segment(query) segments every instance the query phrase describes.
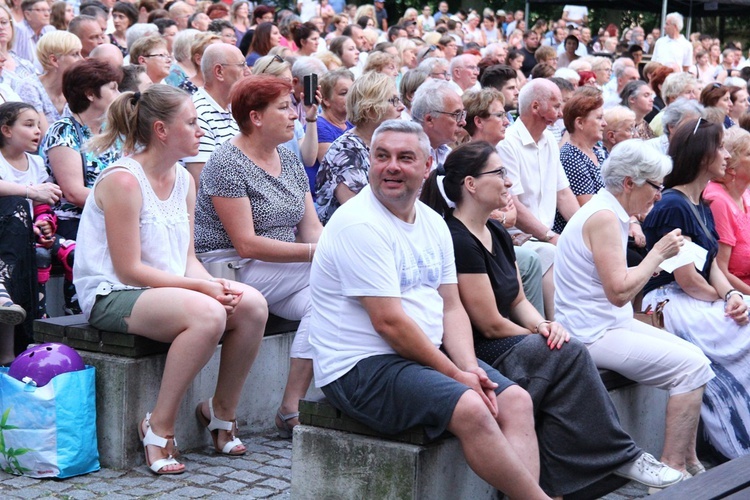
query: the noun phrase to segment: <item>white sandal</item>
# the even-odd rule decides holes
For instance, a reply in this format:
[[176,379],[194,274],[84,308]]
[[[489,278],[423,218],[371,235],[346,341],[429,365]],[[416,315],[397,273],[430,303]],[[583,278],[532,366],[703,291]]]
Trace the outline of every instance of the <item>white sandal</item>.
[[151,413],[146,413],[145,423],[148,428],[144,436],[143,431],[143,421],[139,422],[138,427],[138,433],[144,447],[145,459],[147,465],[151,471],[158,475],[177,474],[183,473],[185,469],[161,471],[164,467],[175,465],[183,465],[174,459],[171,454],[166,458],[159,459],[150,464],[147,446],[152,445],[165,449],[171,439],[176,449],[176,439],[172,436],[166,438],[156,435],[152,430],[150,424]]
[[[221,420],[215,416],[212,403],[213,398],[208,398],[208,404],[210,416],[210,421],[207,420],[202,411],[202,402],[196,408],[196,415],[201,425],[209,430],[213,440],[215,450],[222,454],[232,456],[240,456],[246,453],[246,449],[232,453],[233,449],[239,446],[243,446],[242,441],[234,435],[235,429],[238,429],[236,419],[232,421]],[[220,449],[218,444],[219,430],[227,431],[231,433],[231,439]]]

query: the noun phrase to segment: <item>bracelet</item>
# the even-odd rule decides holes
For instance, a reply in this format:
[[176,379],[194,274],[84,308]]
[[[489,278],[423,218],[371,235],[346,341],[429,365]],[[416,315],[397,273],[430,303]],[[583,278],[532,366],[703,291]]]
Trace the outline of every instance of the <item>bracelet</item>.
[[312,244],[310,243],[308,243],[308,262],[312,262]]
[[631,224],[642,225],[641,221],[640,221],[637,219],[633,220],[632,219],[629,223]]
[[724,302],[726,303],[732,295],[738,295],[744,298],[744,294],[738,290],[734,289],[730,289],[725,295],[724,298]]
[[540,326],[544,324],[550,324],[553,322],[548,320],[544,320],[542,321],[536,325],[534,332],[535,333],[540,333],[539,330]]
[[306,122],[309,123],[313,123],[317,122],[317,117],[313,119],[312,120],[307,118],[306,117]]

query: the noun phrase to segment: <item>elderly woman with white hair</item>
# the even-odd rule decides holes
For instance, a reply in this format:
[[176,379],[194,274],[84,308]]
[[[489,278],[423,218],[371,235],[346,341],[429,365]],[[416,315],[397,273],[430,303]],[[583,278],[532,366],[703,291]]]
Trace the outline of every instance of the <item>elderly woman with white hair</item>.
[[669,138],[671,131],[684,119],[697,119],[703,114],[704,108],[698,101],[681,97],[667,106],[663,111],[662,120],[663,134],[646,142],[664,154],[668,154]]
[[174,39],[172,51],[173,59],[170,69],[170,74],[165,78],[165,83],[171,86],[177,87],[189,78],[194,77],[196,73],[196,69],[191,59],[191,46],[194,39],[200,32],[194,29],[186,29],[178,33]]
[[604,110],[603,118],[606,123],[603,129],[602,140],[602,145],[609,154],[618,143],[633,138],[634,129],[636,116],[634,111],[624,106],[619,105]]
[[[687,72],[669,74],[664,81],[661,88],[661,95],[662,99],[667,106],[676,100],[681,97],[697,101],[700,93],[699,85],[695,77]],[[662,135],[664,132],[662,120],[665,112],[663,110],[653,118],[649,124],[656,137]]]
[[700,349],[675,336],[634,319],[631,302],[666,258],[675,257],[684,243],[680,230],[675,228],[653,243],[650,251],[638,266],[629,268],[626,262],[626,246],[630,216],[648,212],[661,197],[661,183],[672,167],[668,158],[643,145],[643,141],[631,139],[616,145],[601,171],[605,187],[572,216],[558,242],[554,269],[556,320],[586,345],[597,366],[615,371],[637,382],[669,390],[670,396],[667,408],[665,440],[661,458],[662,462],[684,473],[700,472],[702,467],[696,455],[695,442],[700,413],[701,400],[705,384],[714,377],[709,361]]

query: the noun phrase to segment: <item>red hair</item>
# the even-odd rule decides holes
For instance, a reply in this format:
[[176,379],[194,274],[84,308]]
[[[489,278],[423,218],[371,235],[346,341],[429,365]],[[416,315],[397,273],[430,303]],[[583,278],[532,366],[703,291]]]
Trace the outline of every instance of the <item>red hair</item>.
[[264,111],[270,103],[283,95],[289,95],[293,89],[291,83],[284,79],[269,74],[249,75],[235,83],[231,89],[230,96],[232,114],[242,134],[250,135],[252,129],[249,115],[251,111]]

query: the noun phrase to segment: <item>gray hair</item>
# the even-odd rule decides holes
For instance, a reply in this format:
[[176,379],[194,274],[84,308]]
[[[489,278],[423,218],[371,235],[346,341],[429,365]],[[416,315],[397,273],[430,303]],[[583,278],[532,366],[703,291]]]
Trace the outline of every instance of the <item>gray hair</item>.
[[461,68],[466,67],[466,65],[470,63],[475,56],[468,54],[464,54],[462,55],[458,55],[452,58],[450,62],[450,68],[449,70],[452,76],[454,70],[457,68]]
[[190,60],[190,53],[192,42],[195,36],[201,32],[195,29],[190,28],[180,31],[175,37],[173,43],[173,55],[175,60],[179,62]]
[[684,25],[684,18],[680,13],[676,12],[672,12],[667,15],[665,19],[665,22],[670,20],[674,21],[675,24],[678,29],[678,32],[682,32]]
[[640,139],[630,139],[619,143],[614,147],[609,157],[602,165],[601,173],[606,189],[613,194],[620,194],[623,190],[623,185],[626,177],[630,177],[636,185],[641,186],[649,179],[660,179],[666,176],[672,169],[672,161],[670,157],[659,152],[655,149],[650,147],[644,147],[645,142]]
[[671,130],[687,115],[691,115],[695,118],[702,116],[704,108],[698,101],[690,99],[684,97],[680,97],[665,108],[662,118],[664,132],[668,137]]
[[580,79],[580,75],[576,71],[566,67],[567,68],[560,68],[555,71],[554,77],[563,79],[567,81],[575,80],[577,84]]
[[[127,29],[126,34],[126,43],[128,51],[136,41],[147,36],[154,35],[160,36],[158,27],[152,23],[136,23]],[[189,46],[188,48],[188,56],[189,54]]]
[[665,103],[667,103],[683,93],[688,85],[697,85],[697,79],[692,74],[685,72],[681,72],[679,73],[670,73],[665,79],[661,89],[661,96]]
[[542,102],[546,104],[555,94],[560,92],[557,86],[552,82],[543,78],[538,78],[530,81],[522,87],[518,97],[518,103],[519,115],[526,115],[530,110],[531,106],[534,101]]
[[642,80],[635,80],[627,83],[624,87],[620,94],[620,97],[622,105],[630,108],[630,98],[638,97],[641,92],[641,88],[644,87],[650,88],[646,82]]
[[375,144],[380,135],[387,132],[392,132],[412,134],[417,136],[419,147],[426,159],[430,157],[430,142],[428,137],[421,125],[412,121],[397,119],[391,119],[385,121],[378,126],[374,132],[371,139],[371,144]]
[[745,90],[748,85],[748,82],[742,78],[740,77],[727,77],[724,82],[725,87],[726,86],[735,86],[740,87]]
[[[399,84],[399,94],[402,102],[407,109],[411,110],[412,106],[412,100],[417,89],[426,81],[429,76],[429,74],[423,71],[421,66],[417,68],[408,70],[402,77]],[[432,60],[436,58],[432,58],[427,60]]]
[[620,57],[615,60],[612,66],[612,70],[616,78],[620,78],[623,76],[624,72],[627,67],[633,67],[633,60],[625,57]]
[[413,120],[420,124],[424,122],[426,116],[432,112],[437,111],[442,111],[444,106],[445,98],[455,91],[449,81],[439,80],[427,80],[416,91],[413,99],[411,112]]
[[293,78],[297,78],[298,80],[302,80],[304,76],[314,73],[320,78],[323,75],[328,72],[328,70],[323,62],[315,57],[304,56],[296,59],[291,70]]
[[447,59],[443,58],[429,58],[424,60],[418,65],[417,69],[430,75],[434,70],[436,66],[444,66],[448,70],[450,63]]
[[504,49],[507,53],[507,43],[503,42],[492,42],[486,46],[482,53],[484,57],[489,57],[496,56],[498,49]]

